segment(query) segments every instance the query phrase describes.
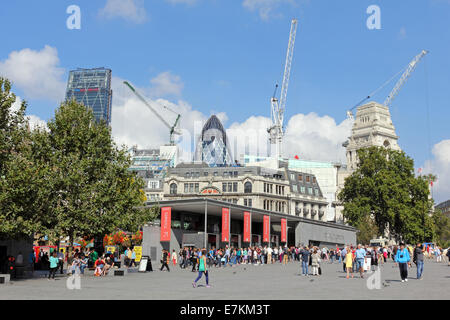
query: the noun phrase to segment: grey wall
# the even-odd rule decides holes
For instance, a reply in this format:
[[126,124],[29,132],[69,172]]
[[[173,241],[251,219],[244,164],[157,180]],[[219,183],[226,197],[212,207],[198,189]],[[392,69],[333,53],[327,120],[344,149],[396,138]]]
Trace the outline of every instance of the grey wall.
[[160,262],[161,258],[161,251],[164,249],[169,250],[171,253],[174,248],[178,255],[180,248],[179,241],[182,237],[181,230],[171,229],[171,238],[170,242],[160,242],[160,226],[145,226],[143,229],[143,240],[142,244],[143,248],[143,255],[147,255],[151,257],[152,262],[155,261],[156,265],[151,265],[155,268],[157,268]]
[[29,256],[33,251],[33,243],[32,239],[27,239],[29,240],[0,240],[0,246],[6,246],[7,248],[7,255],[9,255],[13,256],[16,258],[20,251],[21,252],[23,257],[24,266],[29,266]]
[[309,245],[309,241],[316,241],[321,242],[320,247],[334,245],[338,244],[339,246],[350,244],[356,245],[356,231],[348,230],[342,228],[331,226],[327,226],[316,224],[304,222],[298,222],[298,223],[295,229],[295,244]]

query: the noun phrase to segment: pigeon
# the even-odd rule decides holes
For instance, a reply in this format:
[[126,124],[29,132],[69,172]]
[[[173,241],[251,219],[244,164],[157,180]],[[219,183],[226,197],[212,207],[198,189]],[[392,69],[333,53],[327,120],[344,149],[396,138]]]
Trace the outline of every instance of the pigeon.
[[236,274],[236,271],[234,271],[233,274]]

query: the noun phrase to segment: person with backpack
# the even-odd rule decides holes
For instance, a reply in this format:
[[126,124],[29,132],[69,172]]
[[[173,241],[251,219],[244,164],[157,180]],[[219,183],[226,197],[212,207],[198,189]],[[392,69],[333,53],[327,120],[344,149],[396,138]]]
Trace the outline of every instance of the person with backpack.
[[208,288],[210,287],[209,282],[209,276],[207,268],[206,255],[206,249],[203,249],[201,253],[202,253],[200,258],[199,259],[199,267],[198,272],[199,272],[198,276],[194,282],[192,284],[195,289],[197,287],[197,283],[200,279],[204,273],[206,280],[206,287]]

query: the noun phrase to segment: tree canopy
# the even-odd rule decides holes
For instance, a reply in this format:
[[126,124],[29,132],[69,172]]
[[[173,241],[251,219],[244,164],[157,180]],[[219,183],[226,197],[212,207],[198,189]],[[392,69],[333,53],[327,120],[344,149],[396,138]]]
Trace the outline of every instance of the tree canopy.
[[[415,177],[414,172],[414,161],[402,151],[397,151],[380,147],[371,147],[358,150],[359,163],[357,169],[350,176],[346,178],[344,187],[337,197],[344,205],[343,213],[346,220],[352,225],[361,230],[369,229],[372,234],[376,233],[380,237],[387,232],[397,239],[411,243],[424,240],[431,241],[435,236],[433,221],[430,215],[433,205],[433,201],[429,196],[428,177]],[[371,228],[367,227],[368,222],[372,224]]]
[[143,208],[142,190],[145,182],[128,169],[131,162],[124,145],[119,148],[112,139],[110,129],[104,122],[95,122],[92,110],[72,100],[61,104],[45,128],[30,130],[25,114],[26,105],[24,101],[18,111],[11,110],[16,97],[10,92],[11,84],[6,80],[0,79],[0,164],[0,233],[11,236],[26,235],[37,233],[48,235],[55,240],[67,236],[72,240],[80,236],[102,236],[118,229],[137,231],[139,227],[156,216],[158,210]]

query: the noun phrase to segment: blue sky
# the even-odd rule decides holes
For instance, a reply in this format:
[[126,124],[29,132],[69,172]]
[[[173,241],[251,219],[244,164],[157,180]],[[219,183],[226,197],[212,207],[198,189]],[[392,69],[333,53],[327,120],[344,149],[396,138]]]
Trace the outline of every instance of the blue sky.
[[[16,0],[3,3],[0,13],[0,27],[4,31],[0,48],[0,71],[13,77],[18,74],[4,71],[11,53],[27,49],[40,53],[46,45],[56,50],[57,61],[51,65],[56,69],[52,82],[63,97],[62,83],[66,84],[68,71],[80,67],[110,67],[117,78],[129,80],[156,99],[164,99],[178,106],[186,102],[189,110],[199,112],[204,118],[214,113],[227,113],[223,118],[226,127],[243,123],[252,116],[270,117],[270,100],[276,82],[281,83],[291,18],[296,17],[299,22],[287,102],[286,120],[297,114],[316,113],[318,118],[329,116],[339,125],[345,120],[348,109],[409,63],[423,48],[430,51],[393,102],[391,113],[401,148],[416,160],[416,167],[424,166],[450,179],[450,140],[450,132],[448,128],[450,92],[450,0],[410,0],[406,1],[370,0],[327,1],[323,0],[129,0],[121,2],[135,5],[136,11],[112,10],[100,13],[107,4],[106,0],[89,1],[85,0],[33,1]],[[34,83],[20,77],[16,83],[15,89],[18,95],[29,102],[28,113],[47,121],[53,114],[58,102],[54,95],[40,95],[29,88]],[[73,4],[81,7],[81,30],[66,29],[66,8]],[[367,7],[374,4],[381,8],[381,30],[370,30],[366,27]],[[167,90],[156,90],[159,82],[150,82],[164,72],[170,75],[164,84],[175,85]],[[382,103],[394,85],[395,80],[373,99]],[[450,188],[447,184],[440,200],[450,198]],[[432,153],[432,148],[437,145],[440,149]],[[305,155],[307,149],[298,151]],[[429,110],[427,119],[427,101]]]

